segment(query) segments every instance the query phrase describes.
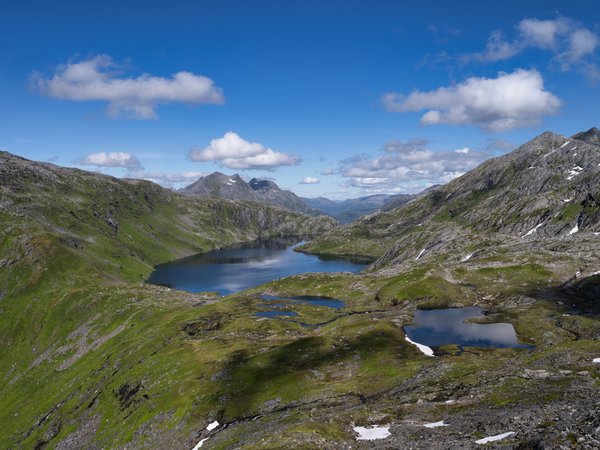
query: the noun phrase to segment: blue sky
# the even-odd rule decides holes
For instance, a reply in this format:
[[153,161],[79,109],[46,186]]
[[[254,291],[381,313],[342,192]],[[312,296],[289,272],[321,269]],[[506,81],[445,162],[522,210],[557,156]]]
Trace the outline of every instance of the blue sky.
[[99,2],[93,7],[80,2],[4,2],[0,8],[0,148],[25,157],[121,176],[145,177],[173,187],[188,184],[194,177],[217,170],[246,177],[266,177],[303,196],[353,197],[374,193],[412,192],[451,179],[486,159],[505,152],[548,129],[567,135],[600,124],[600,6],[593,0],[565,2],[322,1],[284,2],[255,1],[175,2]]

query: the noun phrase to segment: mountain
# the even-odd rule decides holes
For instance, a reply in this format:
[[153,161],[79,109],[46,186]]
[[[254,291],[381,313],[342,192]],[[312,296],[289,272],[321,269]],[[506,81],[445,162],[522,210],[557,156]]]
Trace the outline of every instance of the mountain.
[[302,198],[310,207],[322,211],[343,223],[349,223],[363,216],[371,214],[379,210],[388,210],[393,209],[418,197],[421,194],[398,194],[392,195],[378,194],[353,199],[339,200],[331,200],[325,197],[311,198]]
[[[185,196],[144,180],[128,180],[32,161],[0,151],[0,380],[0,448],[120,448],[133,440],[132,448],[191,448],[186,436],[175,439],[170,431],[163,435],[157,431],[178,417],[184,405],[191,410],[197,394],[182,394],[180,386],[196,378],[188,369],[202,367],[201,357],[187,342],[181,327],[197,318],[207,298],[142,283],[157,264],[177,258],[258,239],[279,236],[309,236],[337,226],[337,221],[326,216],[313,217],[270,205],[208,197]],[[143,429],[155,430],[152,438]]]
[[594,127],[586,131],[578,133],[572,136],[572,140],[573,139],[581,140],[590,144],[600,145],[600,130]]
[[[598,211],[600,147],[582,140],[546,133],[510,154],[488,161],[462,177],[388,212],[376,212],[341,228],[329,217],[313,217],[261,203],[182,195],[146,181],[125,180],[34,162],[0,152],[0,448],[112,449],[269,448],[474,448],[482,438],[512,432],[501,445],[517,448],[594,448],[600,414],[597,359],[600,334],[600,249]],[[195,294],[143,283],[155,265],[189,254],[238,245],[253,238],[304,234],[311,231],[322,234],[303,248],[329,256],[362,256],[376,261],[361,273],[307,273],[283,278],[225,297],[209,293]],[[445,337],[446,323],[430,335],[447,338],[424,348],[407,339],[408,327],[417,326],[423,310],[446,314],[463,313],[463,306],[478,316],[462,324],[474,340],[470,346]],[[363,445],[357,434],[376,426],[390,435]],[[280,313],[275,317],[260,316],[267,306]],[[518,349],[503,344],[505,337],[520,344]],[[255,269],[278,264],[268,258]]]
[[390,195],[379,194],[354,199],[338,200],[331,200],[324,197],[312,198],[302,198],[310,207],[320,210],[343,223],[348,223],[353,221],[361,216],[369,214],[380,209],[391,197]]
[[530,239],[540,237],[562,237],[584,232],[599,231],[600,203],[600,147],[595,144],[599,131],[594,128],[570,138],[546,132],[508,154],[487,161],[475,169],[445,185],[431,190],[424,196],[394,210],[373,215],[321,236],[308,246],[307,250],[327,254],[345,254],[356,252],[365,257],[382,258],[381,262],[400,261],[416,256],[425,248],[424,256],[446,248],[450,242],[478,233],[495,233],[509,239]]
[[295,211],[307,214],[316,215],[321,213],[314,210],[310,207],[299,197],[290,191],[280,189],[275,182],[267,180],[261,180],[254,178],[247,183],[237,174],[231,176],[225,175],[219,172],[215,172],[207,176],[200,178],[188,186],[180,190],[183,194],[198,196],[211,196],[225,198],[233,200],[245,200],[270,204],[280,206]]

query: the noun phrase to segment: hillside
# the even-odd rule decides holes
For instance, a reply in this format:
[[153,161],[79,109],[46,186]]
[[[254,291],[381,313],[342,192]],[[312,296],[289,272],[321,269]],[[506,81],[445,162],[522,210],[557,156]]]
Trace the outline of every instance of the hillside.
[[423,250],[421,257],[440,251],[446,251],[450,243],[460,239],[470,243],[468,236],[483,233],[500,234],[506,241],[547,237],[564,237],[580,232],[600,231],[600,211],[596,198],[600,198],[600,148],[592,143],[596,134],[593,129],[580,135],[583,139],[567,138],[548,131],[506,155],[487,161],[477,168],[445,185],[432,190],[422,197],[394,210],[370,216],[325,235],[305,247],[306,251],[328,254],[356,253],[374,259],[384,256],[380,263],[401,262],[408,258],[414,258]]
[[[108,411],[102,426],[111,445],[112,426],[125,420],[136,427],[148,420],[148,412],[171,395],[169,384],[145,388],[145,395],[153,395],[152,404],[134,414],[125,411],[136,383],[156,382],[169,366],[172,373],[180,371],[168,361],[179,351],[182,363],[189,349],[178,339],[169,344],[181,331],[172,321],[194,316],[193,306],[202,304],[202,298],[142,284],[156,264],[184,256],[262,238],[277,236],[307,236],[327,230],[337,224],[332,218],[308,216],[263,204],[184,196],[147,181],[123,180],[93,173],[30,161],[1,151],[0,156],[0,343],[3,349],[0,359],[0,421],[5,425],[0,432],[0,448],[41,448],[57,436],[66,436],[90,421],[95,422],[100,410]],[[151,358],[155,348],[165,348],[163,358]],[[178,410],[175,403],[163,412]],[[127,431],[117,439],[128,439]]]
[[247,183],[237,174],[231,176],[225,175],[219,172],[215,172],[211,174],[200,178],[193,183],[181,189],[180,192],[187,195],[200,196],[210,196],[235,200],[246,200],[278,206],[306,214],[317,215],[322,213],[313,209],[309,206],[299,197],[290,191],[280,189],[275,182],[267,180],[261,180],[254,178]]
[[[338,229],[333,218],[308,216],[258,203],[181,195],[145,181],[125,180],[28,161],[3,152],[0,156],[0,372],[0,448],[95,449],[175,449],[208,448],[413,448],[424,449],[473,448],[477,439],[508,432],[515,433],[501,444],[515,448],[593,448],[597,443],[599,344],[600,245],[594,200],[598,192],[598,146],[547,133],[509,155],[489,161],[468,174],[390,212],[377,213]],[[260,237],[304,234],[325,232],[306,246],[313,251],[380,259],[364,273],[302,273],[226,297],[205,293],[196,295],[143,283],[154,265],[179,257]],[[514,328],[521,348],[488,348],[450,344],[436,346],[431,357],[407,340],[405,326],[414,325],[417,310],[478,306],[486,312],[466,325],[503,324]],[[264,295],[338,298],[345,303],[339,309],[301,303],[277,306],[298,315],[269,318],[255,316],[265,305]],[[357,441],[357,429],[376,425],[387,427],[391,435],[382,441]]]

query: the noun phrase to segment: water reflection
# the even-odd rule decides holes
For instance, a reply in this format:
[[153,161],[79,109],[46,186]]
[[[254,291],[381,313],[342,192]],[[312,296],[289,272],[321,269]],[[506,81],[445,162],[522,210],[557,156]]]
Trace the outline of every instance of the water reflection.
[[470,318],[479,318],[484,317],[482,308],[476,307],[467,307],[432,310],[416,310],[414,322],[419,325],[403,327],[410,340],[432,347],[448,344],[454,344],[465,346],[501,348],[531,348],[531,346],[519,343],[512,324],[506,323],[481,324],[471,323],[465,323],[464,320]]
[[185,258],[169,263],[157,266],[147,282],[192,292],[215,291],[225,295],[230,294],[294,274],[310,272],[358,272],[366,265],[337,260],[324,260],[315,256],[292,251],[294,241],[278,239],[277,240],[259,241],[239,248],[218,250]]

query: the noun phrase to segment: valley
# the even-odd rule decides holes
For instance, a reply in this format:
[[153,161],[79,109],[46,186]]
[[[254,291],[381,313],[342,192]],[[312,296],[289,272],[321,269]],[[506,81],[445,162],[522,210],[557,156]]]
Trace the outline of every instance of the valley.
[[[26,160],[7,153],[0,154],[0,340],[3,350],[0,360],[0,446],[8,448],[140,448],[173,449],[208,448],[470,448],[497,435],[499,444],[516,448],[595,448],[599,443],[600,350],[600,237],[600,149],[597,129],[570,138],[547,132],[502,157],[489,160],[474,170],[389,211],[377,212],[343,226],[330,217],[310,215],[254,201],[185,195],[145,181],[125,180]],[[249,284],[228,291],[176,289],[145,283],[158,265],[220,249],[233,249],[254,240],[291,237],[308,239],[296,250],[328,258],[355,258],[372,263],[359,273],[312,271]],[[431,356],[406,335],[429,312],[448,308],[477,308],[465,325],[508,325],[514,332],[508,345],[481,346],[466,342],[431,343]],[[357,439],[369,431],[386,437]],[[286,313],[272,316],[256,314],[275,310]],[[341,302],[321,305],[310,298]]]

